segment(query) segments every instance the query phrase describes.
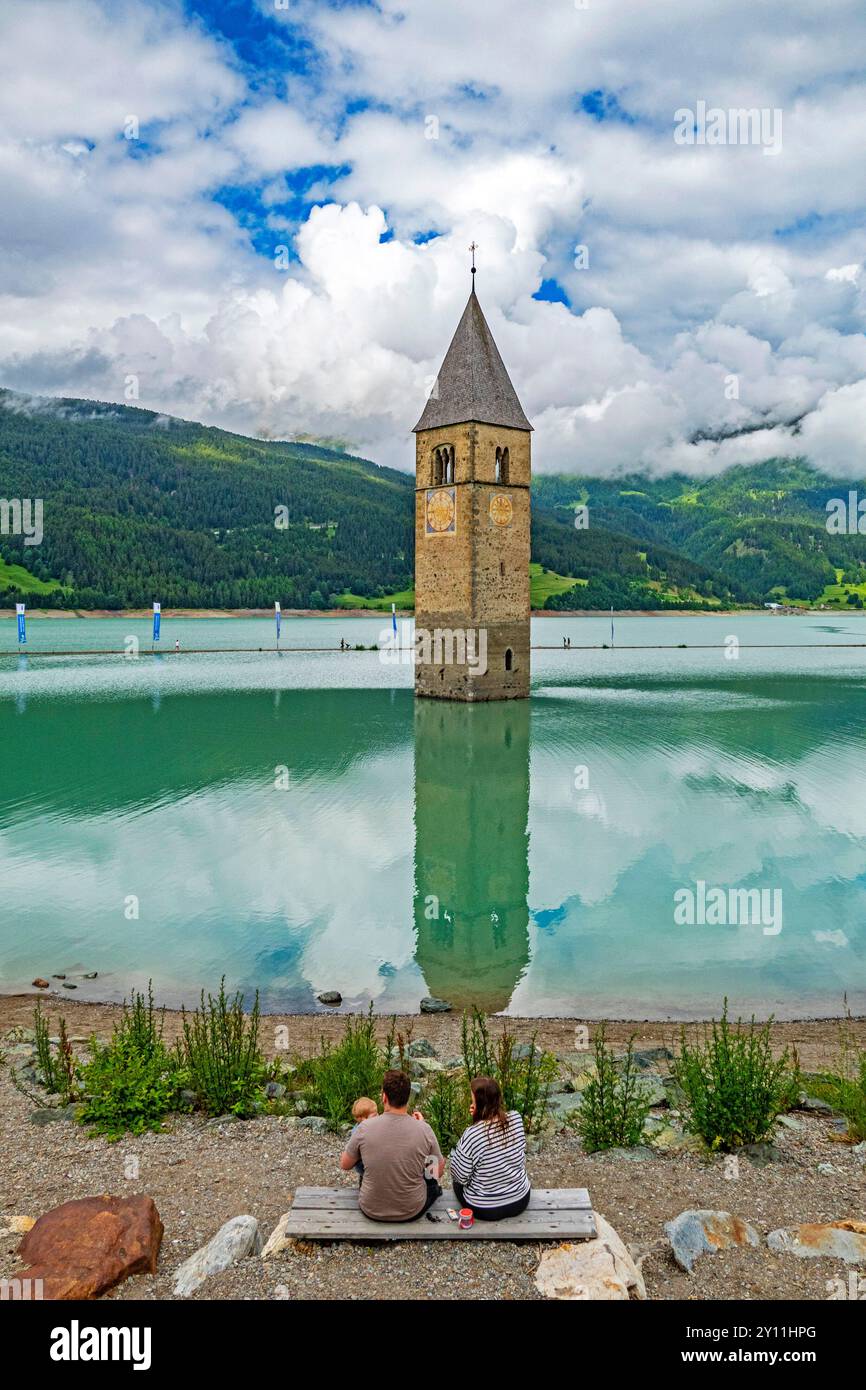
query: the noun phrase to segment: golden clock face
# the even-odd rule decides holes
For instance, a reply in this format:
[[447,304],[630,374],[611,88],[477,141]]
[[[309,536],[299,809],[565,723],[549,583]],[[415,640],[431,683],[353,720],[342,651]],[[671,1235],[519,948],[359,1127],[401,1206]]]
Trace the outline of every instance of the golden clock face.
[[494,494],[491,498],[489,506],[489,514],[492,520],[496,525],[503,526],[510,524],[513,516],[513,506],[511,498],[506,494]]
[[456,530],[456,517],[455,492],[453,488],[429,489],[426,495],[426,535],[439,535],[454,534]]

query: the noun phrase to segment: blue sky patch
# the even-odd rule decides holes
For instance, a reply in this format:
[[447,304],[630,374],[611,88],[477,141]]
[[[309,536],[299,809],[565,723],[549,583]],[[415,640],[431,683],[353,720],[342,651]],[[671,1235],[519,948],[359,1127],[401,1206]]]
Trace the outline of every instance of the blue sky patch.
[[571,302],[566,292],[556,279],[548,278],[543,280],[538,290],[533,294],[533,298],[541,301],[561,303],[570,308]]

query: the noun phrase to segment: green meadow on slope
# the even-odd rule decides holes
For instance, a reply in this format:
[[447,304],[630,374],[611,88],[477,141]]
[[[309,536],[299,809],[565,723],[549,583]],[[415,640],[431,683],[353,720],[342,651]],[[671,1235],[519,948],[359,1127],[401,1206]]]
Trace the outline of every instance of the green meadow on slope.
[[45,581],[37,577],[20,564],[7,564],[0,555],[0,596],[4,596],[4,591],[8,591],[10,595],[28,596],[53,594],[57,597],[63,592],[57,580]]
[[[0,389],[0,497],[44,499],[44,537],[40,546],[24,547],[22,536],[0,535],[0,602],[24,599],[30,607],[121,609],[146,606],[157,596],[166,607],[268,607],[277,599],[287,608],[412,606],[414,485],[411,476],[328,446],[253,439],[141,409],[65,398],[36,400]],[[627,475],[612,479],[537,474],[533,484],[532,597],[533,607],[601,609],[715,607],[768,601],[860,607],[866,597],[866,536],[830,536],[826,526],[826,503],[857,485],[825,478],[801,460],[770,460],[705,479]],[[589,527],[575,527],[576,507],[588,507]]]
[[[549,598],[585,585],[589,581],[555,574],[545,569],[538,563],[531,562],[530,569],[531,606],[535,609],[543,608]],[[367,598],[347,593],[335,597],[335,606],[390,612],[393,603],[398,610],[411,610],[414,606],[415,595],[413,586],[405,590],[374,598]],[[577,594],[575,602],[580,598]]]

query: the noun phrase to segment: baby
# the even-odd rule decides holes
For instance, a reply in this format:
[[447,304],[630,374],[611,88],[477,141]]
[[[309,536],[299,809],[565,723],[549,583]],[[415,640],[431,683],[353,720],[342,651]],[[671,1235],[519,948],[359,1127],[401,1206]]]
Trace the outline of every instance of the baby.
[[[352,1114],[356,1122],[352,1130],[353,1134],[365,1120],[378,1115],[378,1107],[375,1101],[368,1097],[362,1096],[353,1103]],[[359,1159],[355,1166],[355,1170],[359,1175],[359,1184],[363,1181],[364,1167],[363,1162]]]

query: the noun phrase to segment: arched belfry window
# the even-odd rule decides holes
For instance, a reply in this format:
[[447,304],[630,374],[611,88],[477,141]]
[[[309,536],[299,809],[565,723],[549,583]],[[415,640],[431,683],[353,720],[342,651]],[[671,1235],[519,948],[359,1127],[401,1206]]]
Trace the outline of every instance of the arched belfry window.
[[454,483],[455,455],[454,446],[442,445],[435,449],[433,454],[432,485],[438,486]]
[[513,654],[512,649],[508,648],[505,652],[505,671],[512,671],[513,667]]
[[495,456],[495,482],[498,484],[508,484],[509,480],[509,451],[507,447],[504,448],[497,446]]

